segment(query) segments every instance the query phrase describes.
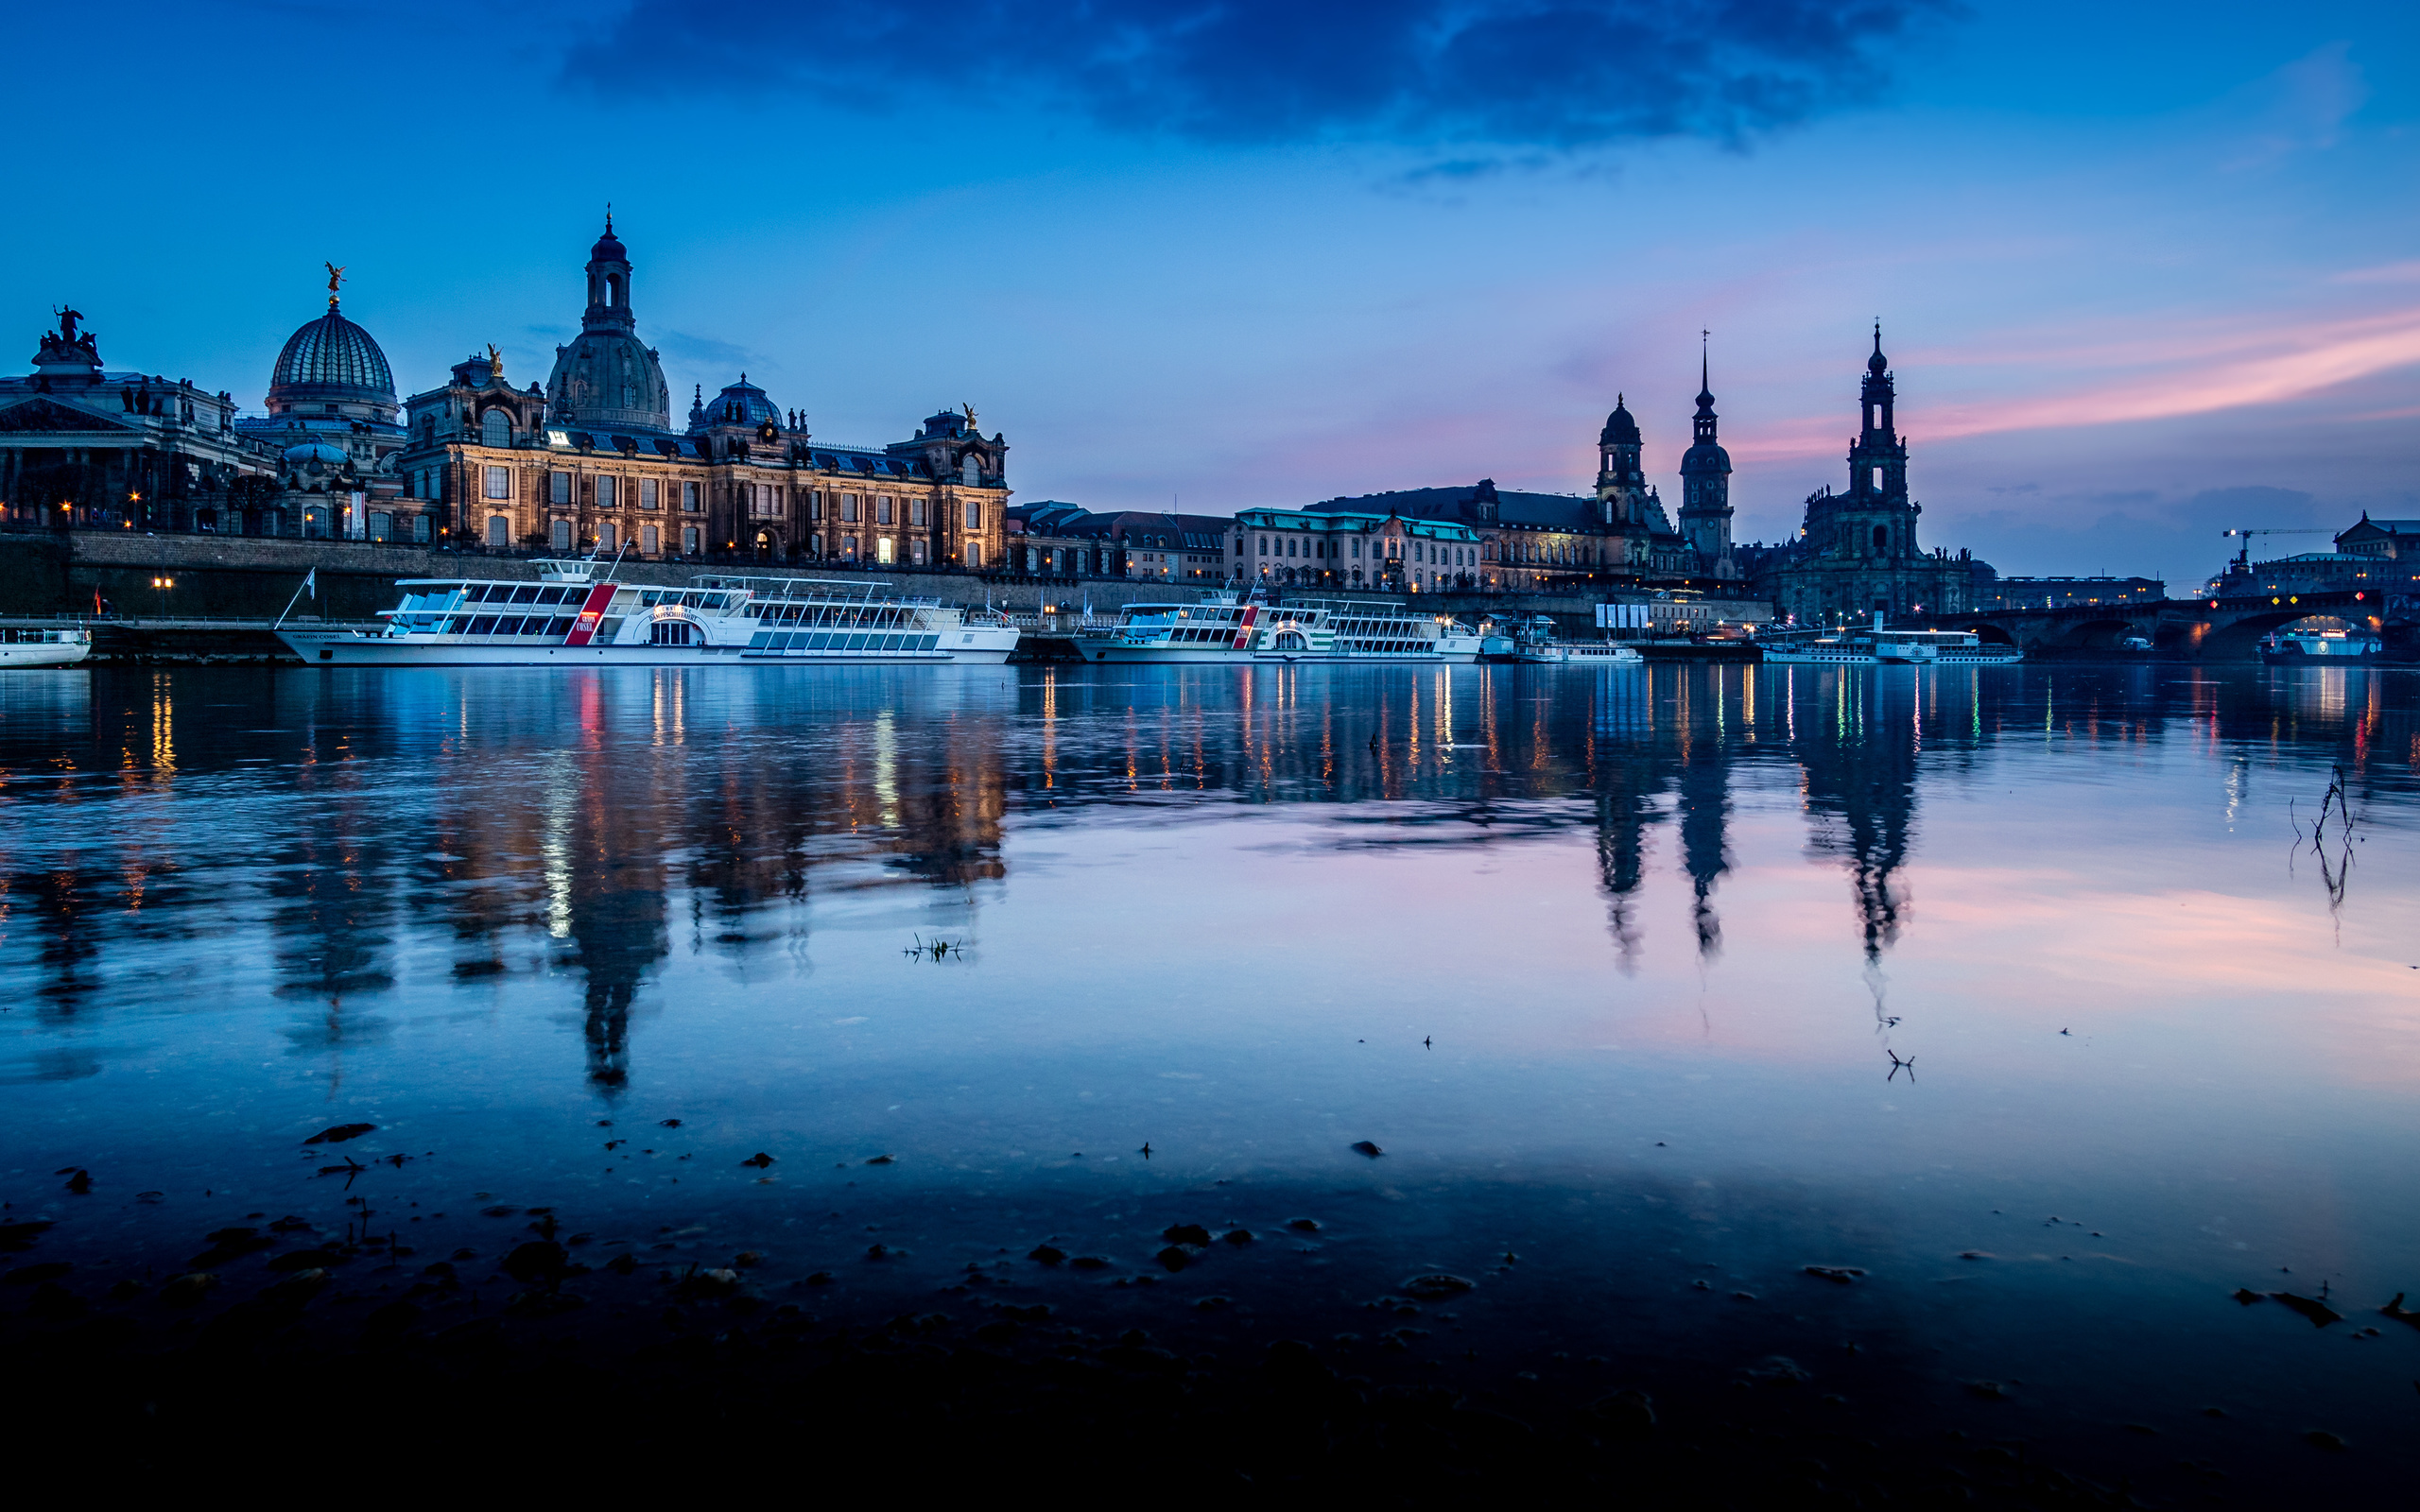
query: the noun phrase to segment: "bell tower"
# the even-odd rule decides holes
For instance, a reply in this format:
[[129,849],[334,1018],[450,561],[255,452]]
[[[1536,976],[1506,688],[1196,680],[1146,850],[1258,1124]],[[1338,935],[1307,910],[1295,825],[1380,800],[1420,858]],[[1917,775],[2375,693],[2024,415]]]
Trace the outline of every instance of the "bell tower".
[[1642,436],[1634,419],[1627,409],[1624,396],[1617,395],[1616,408],[1610,416],[1599,437],[1600,469],[1597,483],[1600,523],[1611,525],[1637,524],[1644,519],[1646,483],[1641,466]]
[[1731,556],[1733,513],[1727,493],[1732,469],[1726,451],[1718,442],[1718,420],[1711,392],[1707,354],[1702,345],[1702,381],[1693,420],[1693,443],[1682,461],[1683,498],[1679,513],[1680,530],[1695,556],[1698,570],[1719,577],[1737,576]]
[[604,232],[593,246],[587,267],[587,306],[583,315],[584,331],[629,331],[635,328],[630,301],[631,267],[625,246],[614,236],[610,207],[606,214]]

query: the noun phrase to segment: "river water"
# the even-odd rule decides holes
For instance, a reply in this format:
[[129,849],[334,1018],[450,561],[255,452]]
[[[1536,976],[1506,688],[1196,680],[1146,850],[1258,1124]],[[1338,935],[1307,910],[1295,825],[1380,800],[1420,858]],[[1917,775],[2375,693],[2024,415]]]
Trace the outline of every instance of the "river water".
[[[1332,1269],[1340,1308],[1374,1276],[1443,1269],[1478,1281],[1452,1325],[1512,1383],[1623,1352],[1730,1369],[1785,1343],[1811,1385],[1930,1400],[1943,1416],[2130,1475],[2373,1476],[2410,1469],[2420,1332],[2378,1308],[2420,1288],[2420,674],[2143,665],[1988,668],[910,669],[471,673],[108,669],[0,678],[0,1169],[11,1216],[58,1220],[45,1251],[164,1274],[207,1228],[262,1212],[497,1228],[478,1208],[549,1207],[596,1243],[762,1246],[770,1275],[836,1270],[890,1237],[889,1287],[918,1287],[1046,1241],[1112,1261],[1085,1287],[1148,1275],[1168,1222],[1252,1228],[1256,1265]],[[1221,1251],[1160,1289],[1252,1282]],[[2270,1292],[2323,1300],[2343,1319],[2321,1326]],[[342,1146],[301,1142],[348,1122],[376,1126]]]

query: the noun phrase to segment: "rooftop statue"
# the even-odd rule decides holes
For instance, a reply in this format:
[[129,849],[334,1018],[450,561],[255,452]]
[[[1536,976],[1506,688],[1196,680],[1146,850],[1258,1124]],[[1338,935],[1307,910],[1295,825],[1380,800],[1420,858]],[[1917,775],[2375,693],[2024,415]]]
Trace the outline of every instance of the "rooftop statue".
[[328,288],[330,309],[335,309],[338,302],[338,286],[342,280],[345,268],[329,262],[322,265],[327,267],[329,275]]
[[53,314],[60,321],[59,340],[61,344],[72,345],[78,343],[77,322],[83,318],[82,313],[71,307],[61,307],[54,310]]
[[504,368],[499,350],[494,344],[488,344],[487,350],[489,354],[493,378],[501,379],[504,373]]

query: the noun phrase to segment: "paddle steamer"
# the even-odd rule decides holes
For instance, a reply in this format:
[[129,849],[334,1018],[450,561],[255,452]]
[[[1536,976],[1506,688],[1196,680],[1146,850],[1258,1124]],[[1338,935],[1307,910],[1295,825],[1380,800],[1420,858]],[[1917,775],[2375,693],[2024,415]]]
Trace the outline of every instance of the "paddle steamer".
[[588,560],[542,560],[538,581],[441,578],[400,580],[403,599],[377,630],[323,630],[280,626],[277,637],[308,662],[353,666],[842,665],[1004,662],[1020,633],[994,614],[897,594],[878,581],[703,574],[684,588],[621,583]]

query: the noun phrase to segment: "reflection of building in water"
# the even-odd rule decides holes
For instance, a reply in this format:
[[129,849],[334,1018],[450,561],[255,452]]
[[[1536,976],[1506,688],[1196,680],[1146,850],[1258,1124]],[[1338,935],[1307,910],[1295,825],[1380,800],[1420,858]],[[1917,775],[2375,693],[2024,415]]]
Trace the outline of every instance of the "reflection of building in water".
[[1925,683],[1824,668],[1800,679],[1794,667],[1780,676],[1765,673],[1777,696],[1792,701],[1793,749],[1804,774],[1804,803],[1810,826],[1809,853],[1841,859],[1852,876],[1865,954],[1872,961],[1896,940],[1910,902],[1897,874],[1909,857],[1912,837],[1919,713],[1915,704],[1919,685],[1937,696],[1949,678]]
[[1007,732],[981,710],[949,707],[964,686],[854,678],[771,679],[671,670],[562,679],[526,711],[527,688],[470,680],[441,685],[460,707],[429,713],[440,725],[460,723],[491,734],[449,757],[438,784],[450,889],[440,896],[459,940],[476,952],[463,966],[479,975],[503,970],[509,941],[536,925],[549,937],[553,964],[582,973],[583,1034],[592,1083],[615,1090],[630,1079],[631,1022],[648,976],[673,950],[674,900],[684,898],[692,949],[744,953],[758,943],[763,913],[822,889],[965,885],[1004,875],[999,854]]

